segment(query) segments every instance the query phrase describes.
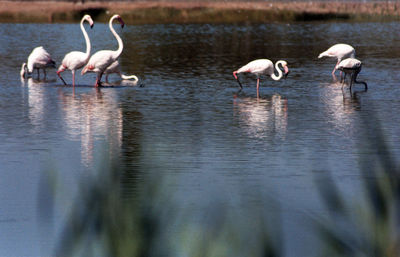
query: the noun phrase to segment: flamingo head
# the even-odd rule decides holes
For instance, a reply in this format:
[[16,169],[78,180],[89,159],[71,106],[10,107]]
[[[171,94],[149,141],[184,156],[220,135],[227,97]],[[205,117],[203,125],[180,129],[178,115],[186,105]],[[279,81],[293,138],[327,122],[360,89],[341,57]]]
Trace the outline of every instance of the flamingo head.
[[284,77],[286,80],[286,76],[287,77],[289,73],[289,69],[286,61],[282,61],[282,66],[284,70]]
[[121,15],[115,15],[115,17],[121,25],[121,28],[124,28],[125,24],[121,17],[119,16]]
[[20,74],[21,78],[25,78],[25,74],[27,73],[27,67],[26,63],[23,63],[21,69]]
[[83,18],[83,20],[86,20],[89,24],[91,29],[92,27],[93,29],[94,23],[90,15],[85,15]]

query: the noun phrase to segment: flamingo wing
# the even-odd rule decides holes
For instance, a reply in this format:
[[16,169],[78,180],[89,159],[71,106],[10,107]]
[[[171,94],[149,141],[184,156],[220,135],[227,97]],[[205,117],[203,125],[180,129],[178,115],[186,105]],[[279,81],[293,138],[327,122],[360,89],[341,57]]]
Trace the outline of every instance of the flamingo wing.
[[62,65],[66,68],[67,68],[71,70],[78,69],[82,68],[86,63],[86,57],[85,53],[78,51],[72,51],[65,55],[64,60],[63,58]]

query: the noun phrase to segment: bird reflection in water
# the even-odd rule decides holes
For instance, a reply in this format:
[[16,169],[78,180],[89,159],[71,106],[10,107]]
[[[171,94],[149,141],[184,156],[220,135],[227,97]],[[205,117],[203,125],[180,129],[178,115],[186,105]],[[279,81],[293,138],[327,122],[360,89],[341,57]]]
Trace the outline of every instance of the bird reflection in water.
[[320,97],[322,98],[323,106],[325,114],[329,117],[328,121],[338,130],[338,134],[347,136],[351,136],[354,130],[353,126],[358,123],[354,121],[359,117],[354,113],[361,109],[361,102],[360,95],[367,91],[366,89],[361,91],[351,91],[343,89],[341,81],[336,81],[336,82],[325,85],[322,88]]
[[[81,140],[81,152],[82,164],[88,167],[93,165],[94,154],[94,149],[99,149],[104,142],[109,145],[103,149],[109,149],[110,153],[115,156],[119,156],[122,142],[122,135],[123,119],[122,111],[118,104],[117,96],[115,90],[106,90],[102,91],[99,87],[88,91],[78,93],[69,91],[59,90],[59,97],[63,114],[63,121],[65,125],[66,132],[72,140]],[[95,148],[96,143],[101,145]]]
[[29,118],[30,121],[34,130],[34,131],[38,132],[45,127],[45,103],[46,99],[45,94],[45,87],[48,83],[48,81],[35,79],[31,77],[25,79],[21,77],[21,87],[27,87],[28,91]]
[[240,123],[247,132],[249,136],[257,138],[265,138],[273,136],[284,138],[287,130],[288,106],[287,100],[277,93],[273,95],[260,98],[248,97],[235,97],[234,104],[234,115],[240,118]]

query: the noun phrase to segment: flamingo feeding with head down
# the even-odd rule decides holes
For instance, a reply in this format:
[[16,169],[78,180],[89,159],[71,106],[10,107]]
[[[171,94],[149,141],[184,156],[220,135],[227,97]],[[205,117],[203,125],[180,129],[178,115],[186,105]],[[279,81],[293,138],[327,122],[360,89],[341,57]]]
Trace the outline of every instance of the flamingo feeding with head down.
[[119,15],[115,15],[111,17],[109,23],[109,27],[111,31],[117,40],[119,48],[115,51],[109,50],[103,50],[99,51],[92,55],[87,64],[84,68],[81,73],[82,75],[88,72],[95,72],[97,75],[95,87],[101,86],[101,78],[103,74],[107,68],[109,66],[116,61],[121,54],[123,49],[123,43],[121,39],[114,29],[112,25],[114,20],[118,20],[122,28],[124,27],[124,22]]
[[139,80],[137,76],[133,75],[125,75],[121,73],[120,68],[119,61],[117,60],[109,66],[107,68],[104,72],[105,76],[106,75],[105,79],[108,84],[108,76],[111,74],[115,73],[119,75],[122,80],[129,80],[133,79],[134,82],[136,82]]
[[355,58],[355,49],[351,46],[347,44],[336,44],[332,46],[327,50],[321,53],[318,57],[318,58],[327,57],[332,57],[337,58],[337,63],[334,68],[332,72],[333,77],[334,75],[334,74],[337,69],[339,63],[343,60],[347,58]]
[[[256,74],[257,78],[257,96],[259,91],[259,86],[260,76],[264,74],[267,75],[272,76],[270,77],[274,80],[280,80],[283,76],[286,78],[289,72],[288,65],[287,67],[287,62],[283,60],[276,62],[275,67],[273,64],[270,60],[266,59],[259,59],[250,62],[244,66],[237,70],[233,72],[233,75],[238,82],[242,89],[242,85],[239,80],[237,76],[238,73],[242,73],[247,72],[254,74]],[[279,67],[280,64],[284,70],[284,75],[282,72],[280,68]],[[278,77],[275,73],[275,69],[276,69],[278,73]]]
[[80,22],[80,27],[85,39],[86,45],[86,52],[74,51],[67,53],[62,61],[62,63],[59,68],[57,72],[57,74],[64,84],[67,85],[63,78],[62,78],[60,73],[65,71],[67,69],[71,70],[72,74],[73,86],[75,86],[75,71],[78,69],[82,68],[88,61],[90,57],[91,46],[89,37],[83,25],[84,21],[88,22],[91,28],[92,28],[94,23],[90,15],[85,15]]
[[362,62],[357,59],[353,58],[347,58],[339,63],[337,66],[337,69],[345,73],[345,76],[344,76],[342,88],[343,88],[345,80],[347,74],[351,74],[350,81],[350,91],[351,91],[353,83],[364,84],[366,91],[368,88],[367,83],[362,81],[357,81],[357,77],[362,67]]
[[43,69],[44,74],[44,78],[46,78],[46,73],[45,69],[48,68],[55,68],[55,61],[52,59],[50,54],[41,46],[34,48],[28,58],[27,63],[23,63],[21,68],[20,75],[24,78],[26,74],[26,72],[28,76],[32,74],[33,70],[36,69],[38,74],[38,79],[40,78],[40,74],[39,69]]

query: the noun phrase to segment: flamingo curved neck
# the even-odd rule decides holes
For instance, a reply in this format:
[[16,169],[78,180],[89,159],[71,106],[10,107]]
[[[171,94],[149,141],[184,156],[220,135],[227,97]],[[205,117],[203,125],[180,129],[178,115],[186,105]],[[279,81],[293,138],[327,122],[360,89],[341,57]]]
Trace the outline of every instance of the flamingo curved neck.
[[119,46],[117,50],[115,51],[113,52],[115,52],[114,57],[116,60],[119,57],[123,50],[123,43],[119,35],[117,34],[112,25],[115,18],[114,18],[109,21],[109,27],[111,31],[117,40],[118,42],[118,46]]
[[276,71],[277,69],[278,75],[277,77],[274,72],[271,76],[272,79],[276,80],[276,81],[281,79],[283,75],[282,71],[281,70],[278,65],[283,63],[281,62],[283,61],[278,61],[277,63],[276,61],[275,67]]
[[86,49],[85,58],[87,62],[90,56],[91,49],[91,45],[90,40],[86,31],[83,25],[83,24],[85,20],[86,19],[82,19],[80,23],[80,27],[84,36],[86,44]]
[[138,81],[138,80],[137,76],[133,75],[125,75],[121,74],[121,78],[125,80],[128,80],[133,79],[134,81]]

